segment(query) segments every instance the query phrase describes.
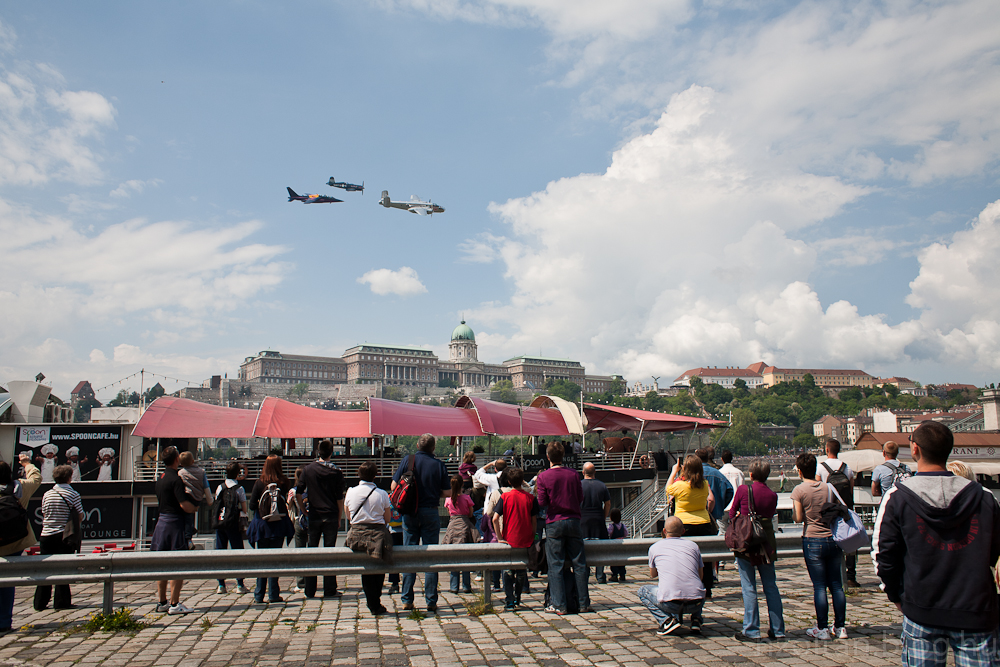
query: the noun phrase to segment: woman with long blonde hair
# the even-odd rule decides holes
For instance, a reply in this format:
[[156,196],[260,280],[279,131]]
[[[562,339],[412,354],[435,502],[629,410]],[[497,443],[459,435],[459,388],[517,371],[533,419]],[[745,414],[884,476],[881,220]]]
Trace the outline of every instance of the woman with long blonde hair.
[[[666,494],[674,498],[675,506],[674,515],[684,524],[686,536],[705,536],[718,534],[716,529],[709,513],[714,506],[715,500],[708,483],[705,479],[702,461],[698,456],[689,455],[685,458],[682,468],[679,460],[675,463],[667,482]],[[704,564],[702,580],[708,599],[711,595],[712,580],[714,569],[710,564]],[[692,630],[699,632],[702,618],[700,616],[691,618]]]

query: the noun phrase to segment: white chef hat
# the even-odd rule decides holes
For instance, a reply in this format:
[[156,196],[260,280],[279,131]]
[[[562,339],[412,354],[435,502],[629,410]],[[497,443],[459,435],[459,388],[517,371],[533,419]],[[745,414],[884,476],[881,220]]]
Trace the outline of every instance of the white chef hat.
[[58,452],[58,447],[51,443],[47,443],[40,448],[40,451],[43,456],[47,456],[50,454],[56,455]]
[[109,456],[114,457],[115,455],[115,450],[109,447],[99,449],[98,457],[103,459],[105,456]]
[[65,454],[67,457],[74,456],[79,456],[79,448],[75,446],[66,450]]

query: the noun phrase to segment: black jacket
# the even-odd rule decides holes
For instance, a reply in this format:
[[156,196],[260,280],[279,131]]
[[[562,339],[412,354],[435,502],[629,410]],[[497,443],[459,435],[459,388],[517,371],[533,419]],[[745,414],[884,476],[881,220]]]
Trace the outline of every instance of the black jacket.
[[952,475],[918,475],[898,482],[886,493],[875,527],[872,555],[889,600],[901,603],[906,617],[919,624],[939,628],[980,632],[995,630],[1000,619],[996,588],[990,568],[1000,556],[1000,511],[992,494],[977,483]]

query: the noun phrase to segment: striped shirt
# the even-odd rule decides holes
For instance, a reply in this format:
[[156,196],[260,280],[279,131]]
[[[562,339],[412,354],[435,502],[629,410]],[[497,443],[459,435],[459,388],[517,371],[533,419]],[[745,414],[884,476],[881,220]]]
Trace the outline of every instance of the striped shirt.
[[69,484],[55,484],[53,488],[45,493],[42,498],[42,504],[43,524],[41,536],[48,536],[61,533],[70,518],[69,508],[71,506],[82,515],[83,513],[81,497]]

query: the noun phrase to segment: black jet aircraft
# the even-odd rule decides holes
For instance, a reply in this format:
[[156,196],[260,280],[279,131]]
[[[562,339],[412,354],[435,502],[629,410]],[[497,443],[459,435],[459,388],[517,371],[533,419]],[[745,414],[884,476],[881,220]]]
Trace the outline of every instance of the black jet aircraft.
[[353,184],[345,182],[337,182],[334,177],[331,176],[327,184],[332,187],[340,188],[348,192],[364,192],[364,182],[360,185]]
[[418,196],[413,195],[409,201],[394,201],[390,199],[388,191],[382,191],[382,197],[378,203],[387,208],[396,208],[408,211],[415,214],[429,216],[435,213],[443,213],[445,209],[442,207],[429,201],[421,201]]
[[305,204],[324,203],[341,203],[344,201],[332,197],[316,194],[309,194],[299,195],[293,191],[289,186],[287,189],[289,196],[288,202],[297,201],[301,201]]

